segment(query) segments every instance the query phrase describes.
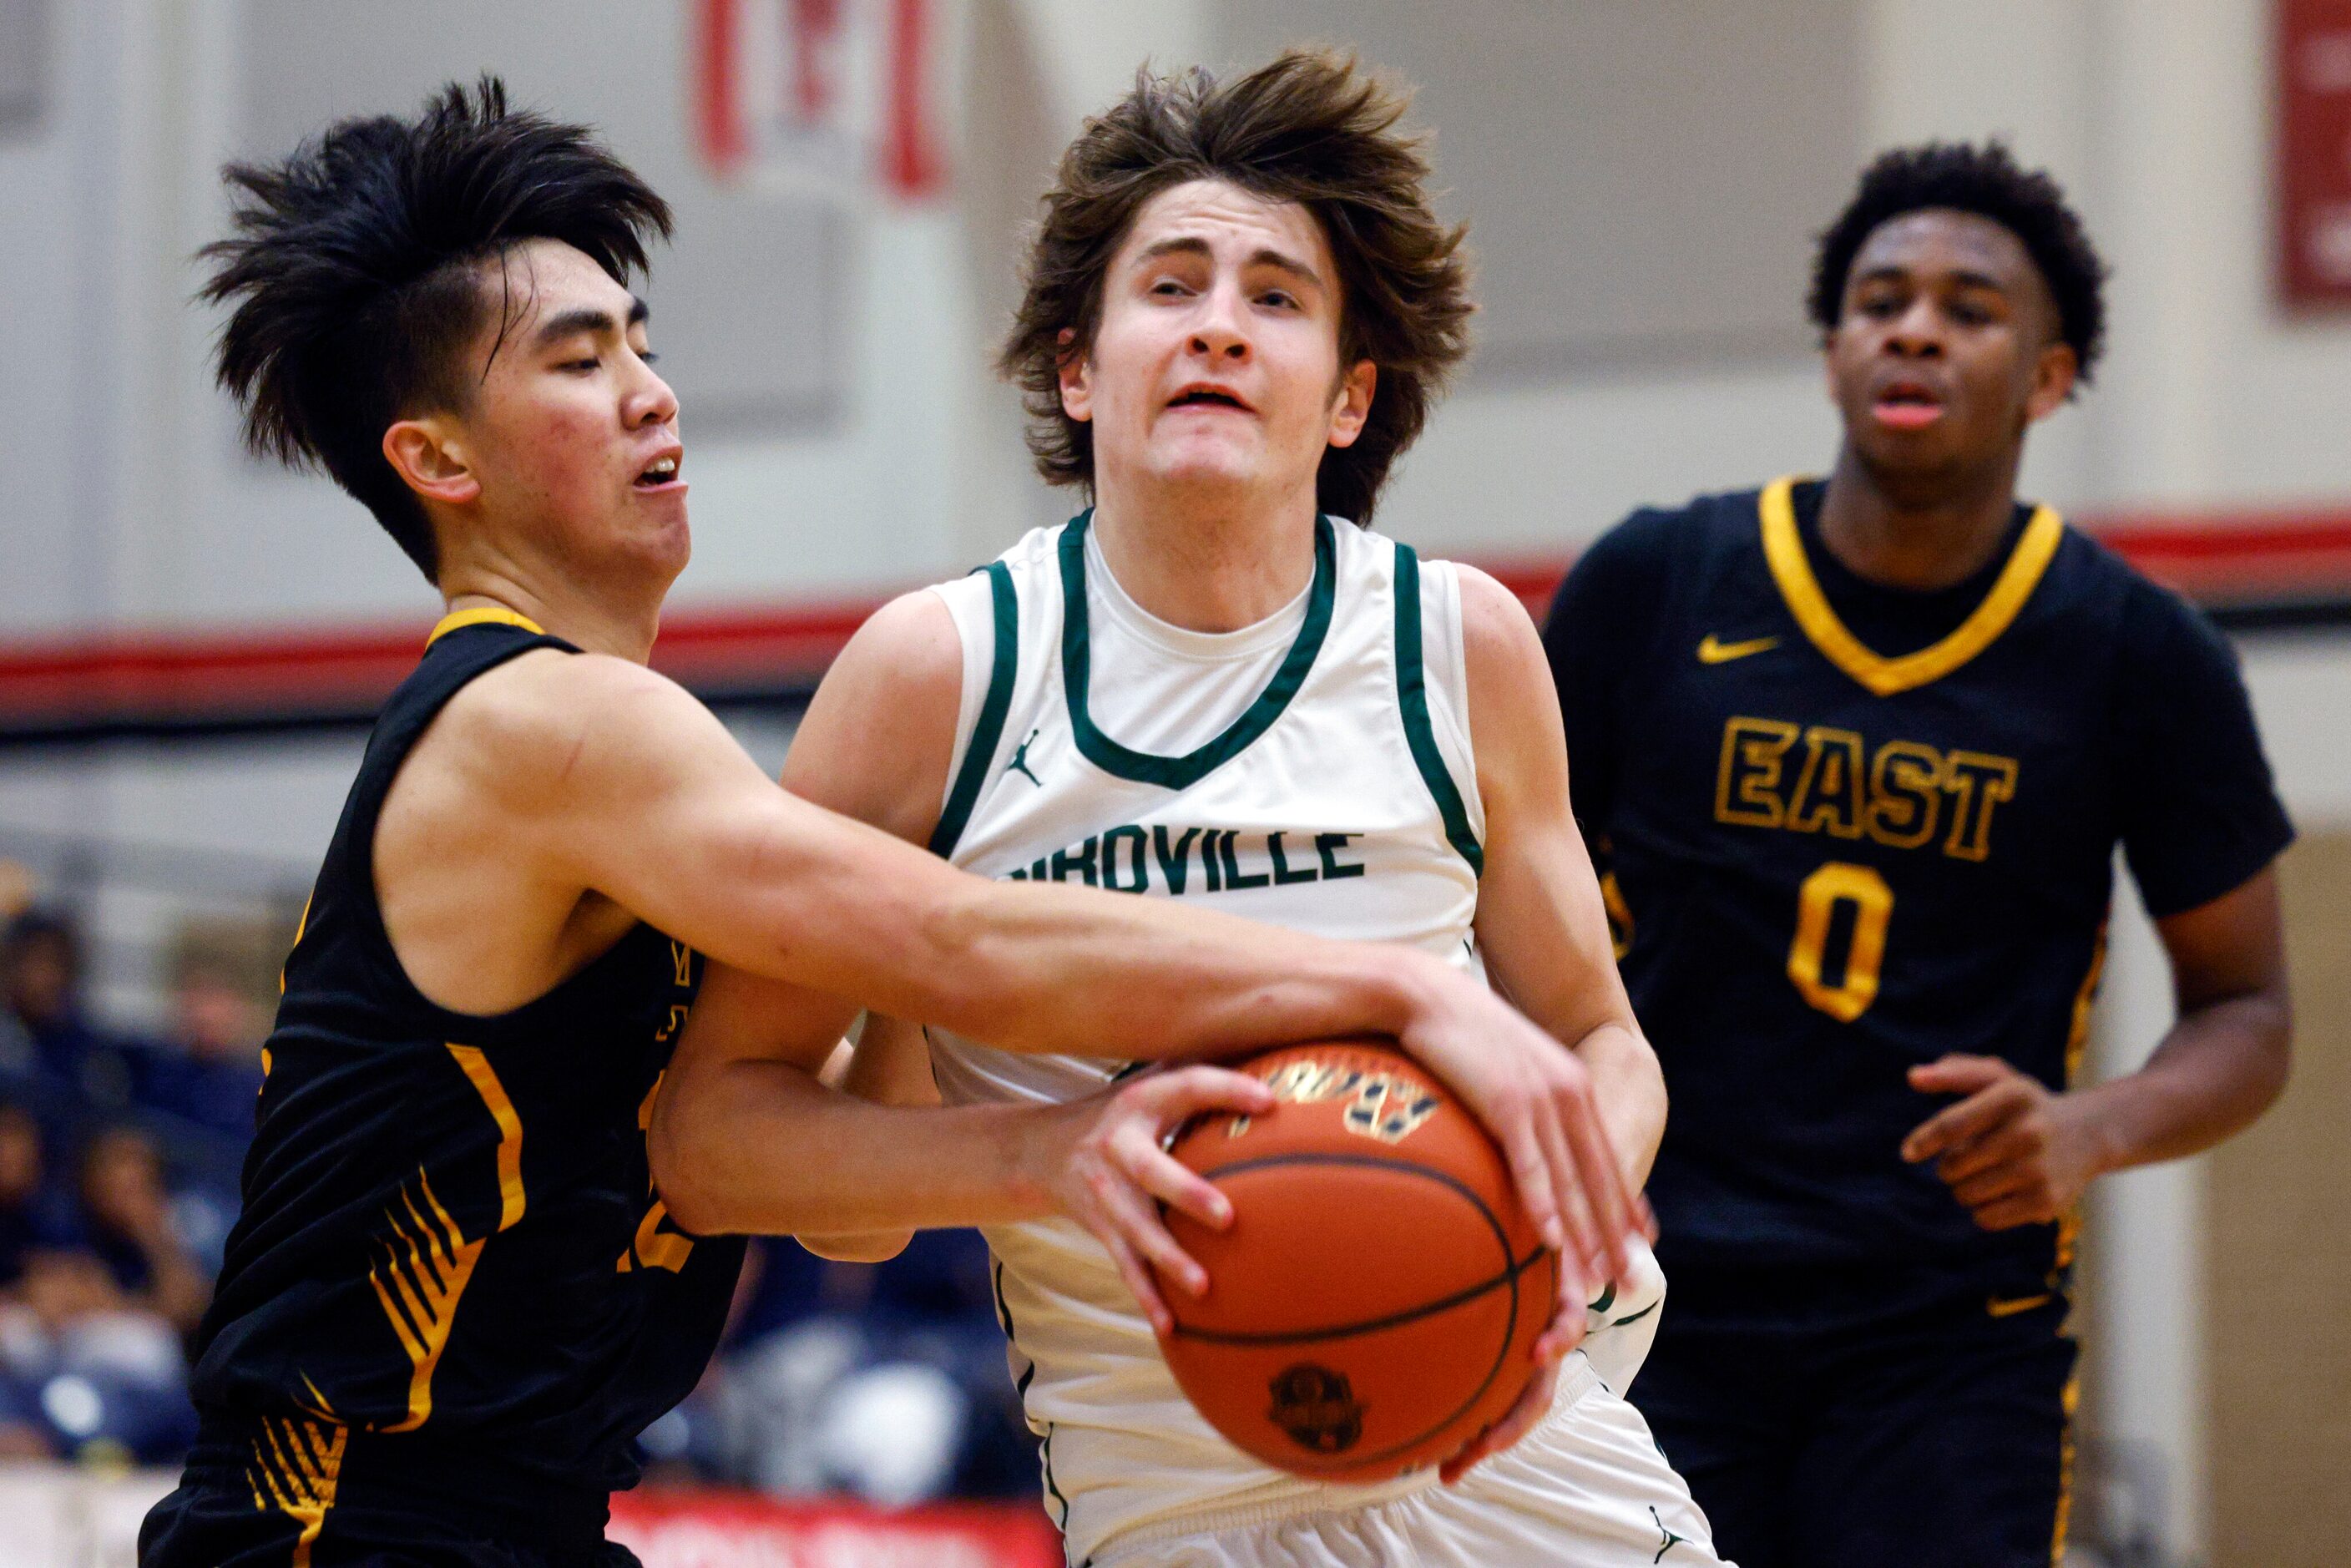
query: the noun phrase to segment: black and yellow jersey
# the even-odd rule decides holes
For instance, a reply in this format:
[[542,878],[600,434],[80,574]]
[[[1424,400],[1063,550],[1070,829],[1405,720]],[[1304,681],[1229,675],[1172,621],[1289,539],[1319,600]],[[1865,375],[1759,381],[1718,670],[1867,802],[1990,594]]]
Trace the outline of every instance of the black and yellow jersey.
[[373,1508],[480,1509],[486,1530],[565,1513],[583,1536],[601,1529],[607,1493],[636,1479],[635,1437],[692,1389],[716,1344],[741,1262],[740,1240],[694,1238],[670,1222],[651,1184],[644,1132],[660,1077],[695,997],[702,960],[684,946],[642,924],[583,969],[528,1006],[496,1016],[469,1016],[435,1006],[411,983],[386,936],[371,859],[380,810],[404,758],[443,706],[472,679],[525,651],[572,647],[503,611],[453,614],[380,715],[287,963],[243,1189],[214,1304],[200,1332],[193,1387],[205,1428],[189,1475],[235,1476],[257,1507],[305,1519],[365,1494]]
[[1600,868],[1631,998],[1665,1069],[1672,1110],[1652,1185],[1665,1263],[1729,1268],[1914,1260],[2024,1285],[2062,1260],[2059,1227],[1983,1233],[1934,1173],[1898,1157],[1903,1136],[1946,1103],[1909,1088],[1905,1071],[1953,1051],[1998,1055],[2056,1088],[2075,1072],[2099,971],[2117,843],[2152,914],[2167,916],[2228,893],[2263,868],[2289,840],[2231,649],[2207,621],[2046,508],[2018,507],[2002,549],[1972,580],[1934,592],[1889,590],[1853,576],[1819,545],[1820,484],[1787,482],[1634,516],[1594,545],[1563,585],[1544,634],[1565,713],[1575,810]]

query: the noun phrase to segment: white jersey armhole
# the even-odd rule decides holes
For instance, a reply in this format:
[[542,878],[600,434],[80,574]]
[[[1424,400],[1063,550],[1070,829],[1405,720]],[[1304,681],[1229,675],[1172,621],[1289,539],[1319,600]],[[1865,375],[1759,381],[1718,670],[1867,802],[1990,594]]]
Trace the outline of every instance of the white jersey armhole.
[[954,745],[941,803],[943,810],[960,774],[990,681],[996,656],[996,635],[993,591],[987,573],[981,570],[957,580],[928,588],[946,604],[956,628],[962,652],[960,695]]
[[1454,562],[1426,559],[1422,563],[1420,588],[1424,671],[1432,731],[1441,754],[1461,796],[1473,832],[1482,844],[1486,837],[1486,822],[1479,789],[1468,687],[1458,575]]

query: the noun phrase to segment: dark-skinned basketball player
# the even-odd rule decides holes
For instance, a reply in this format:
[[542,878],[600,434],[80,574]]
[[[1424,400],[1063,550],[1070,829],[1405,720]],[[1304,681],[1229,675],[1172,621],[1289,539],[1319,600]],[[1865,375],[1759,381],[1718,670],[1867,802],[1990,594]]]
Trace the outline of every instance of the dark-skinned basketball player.
[[[1635,514],[1592,548],[1560,592],[1545,636],[1563,702],[1578,818],[1605,871],[1630,996],[1664,1066],[1674,1109],[1650,1187],[1674,1291],[1639,1401],[1733,1559],[1750,1568],[2014,1568],[2063,1552],[2074,1350],[2065,1328],[2074,1215],[2100,1174],[2196,1153],[2252,1122],[2283,1088],[2291,1033],[2272,862],[2290,840],[2230,648],[2205,619],[2014,490],[2027,433],[2086,380],[2100,349],[2102,265],[2053,182],[2019,169],[2001,148],[1937,145],[1882,156],[1820,243],[1810,304],[1844,436],[1829,476]],[[2117,843],[2169,955],[2179,1019],[2141,1071],[2086,1087],[2076,1073],[2101,962]]]
[[[151,1568],[269,1564],[542,1565],[631,1562],[601,1539],[610,1491],[635,1479],[635,1434],[693,1387],[714,1347],[738,1269],[740,1244],[681,1230],[652,1186],[644,1134],[665,1065],[709,958],[1026,1049],[1176,1057],[1356,1030],[1390,1034],[1450,1082],[1505,1144],[1550,1239],[1621,1267],[1633,1218],[1581,1063],[1543,1032],[1438,961],[1093,892],[989,883],[778,789],[690,695],[644,668],[664,598],[688,555],[676,399],[652,368],[644,307],[624,286],[668,210],[580,128],[511,110],[496,82],[442,93],[420,118],[345,120],[280,164],[233,168],[237,235],[213,250],[212,297],[233,304],[220,361],[256,450],[327,467],[428,574],[450,612],[378,719],[288,962],[242,1197],[193,1383],[203,1425],[181,1487],[148,1517],[141,1557]],[[1107,1238],[1147,1212],[1160,1135],[1195,1109],[1268,1104],[1262,1085],[1193,1064],[1018,1119],[956,1178],[1009,1214],[1066,1213]]]

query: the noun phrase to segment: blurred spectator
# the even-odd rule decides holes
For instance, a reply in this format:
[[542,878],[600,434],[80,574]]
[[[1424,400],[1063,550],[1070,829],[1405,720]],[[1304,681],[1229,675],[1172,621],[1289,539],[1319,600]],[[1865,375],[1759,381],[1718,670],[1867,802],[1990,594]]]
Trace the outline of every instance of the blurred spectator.
[[673,1437],[691,1443],[705,1471],[781,1496],[844,1491],[892,1507],[939,1497],[1022,1495],[1034,1485],[1034,1449],[1007,1370],[1002,1335],[994,1319],[986,1246],[973,1230],[921,1231],[900,1257],[875,1266],[819,1260],[789,1239],[765,1239],[753,1246],[733,1331],[708,1381]]
[[193,1412],[187,1400],[182,1340],[201,1312],[209,1288],[171,1234],[158,1155],[146,1135],[126,1125],[106,1129],[91,1140],[82,1158],[78,1203],[63,1213],[50,1207],[42,1189],[37,1128],[27,1141],[28,1120],[14,1126],[18,1142],[0,1149],[36,1193],[16,1283],[0,1295],[0,1440],[12,1437],[27,1450],[160,1462],[175,1458],[193,1436]]
[[22,1055],[12,1074],[15,1088],[32,1098],[34,1109],[52,1139],[70,1137],[90,1120],[119,1115],[130,1106],[137,1079],[135,1051],[94,1026],[83,1011],[81,994],[84,946],[78,928],[64,914],[35,907],[15,916],[0,941],[0,984],[10,1017],[22,1031]]
[[35,902],[40,887],[40,880],[29,866],[14,859],[0,858],[0,925],[12,920]]
[[[28,1111],[15,1103],[0,1102],[0,1314],[22,1298],[25,1274],[37,1250],[58,1234],[60,1217],[54,1212],[45,1177],[44,1146],[39,1124]],[[29,1391],[16,1379],[0,1371],[0,1459],[46,1457],[52,1452]]]
[[221,1237],[235,1212],[237,1172],[252,1131],[265,1002],[276,973],[263,929],[198,921],[182,929],[167,961],[172,989],[172,1039],[152,1044],[123,1039],[95,1023],[82,1008],[83,940],[68,918],[37,908],[16,915],[0,937],[0,1458],[44,1454],[172,1463],[193,1435],[183,1345],[205,1307]]
[[254,1134],[256,1100],[263,1082],[260,1051],[268,1029],[266,1016],[234,961],[204,946],[185,945],[173,959],[172,980],[172,1032],[142,1074],[139,1098],[151,1109],[188,1124],[241,1154]]
[[[89,1442],[135,1458],[167,1459],[188,1433],[178,1331],[120,1287],[103,1259],[87,1244],[85,1227],[49,1167],[39,1124],[22,1105],[0,1102],[0,1458],[84,1452]],[[111,1207],[126,1207],[120,1191],[108,1195]]]
[[136,1088],[143,1124],[156,1135],[165,1157],[175,1230],[207,1273],[217,1270],[226,1233],[236,1214],[242,1163],[252,1136],[262,1080],[261,1051],[275,988],[272,932],[248,923],[190,922],[175,936],[168,961],[172,1007],[172,1034],[141,1055]]
[[19,1285],[31,1252],[56,1233],[55,1217],[43,1213],[47,1198],[44,1143],[38,1124],[28,1110],[12,1102],[0,1102],[0,1295],[13,1291]]
[[80,1166],[79,1218],[83,1245],[102,1267],[125,1304],[154,1314],[183,1336],[193,1333],[209,1300],[209,1280],[189,1258],[174,1228],[159,1152],[148,1135],[133,1126],[117,1125],[101,1131],[86,1147]]

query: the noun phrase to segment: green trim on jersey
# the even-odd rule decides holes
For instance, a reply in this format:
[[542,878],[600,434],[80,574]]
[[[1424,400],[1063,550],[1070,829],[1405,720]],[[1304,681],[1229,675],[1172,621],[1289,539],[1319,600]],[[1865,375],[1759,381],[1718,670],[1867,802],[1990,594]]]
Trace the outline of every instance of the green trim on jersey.
[[1335,596],[1336,545],[1330,517],[1317,517],[1314,570],[1305,616],[1294,641],[1269,685],[1253,703],[1221,733],[1179,758],[1131,750],[1105,736],[1092,724],[1086,702],[1090,681],[1090,634],[1083,541],[1092,513],[1091,507],[1065,527],[1058,549],[1064,602],[1061,658],[1065,699],[1074,741],[1082,756],[1105,772],[1125,779],[1178,789],[1189,787],[1244,750],[1271,727],[1301,688],[1322,644],[1332,619]]
[[1428,713],[1424,667],[1419,572],[1416,552],[1400,541],[1395,543],[1395,558],[1393,585],[1395,604],[1394,645],[1397,675],[1399,707],[1409,747],[1421,775],[1439,810],[1447,840],[1481,879],[1485,863],[1482,848],[1470,826],[1464,801],[1437,745]]
[[994,654],[988,686],[962,763],[938,821],[928,840],[928,849],[942,859],[951,855],[970,819],[998,749],[1015,686],[1019,644],[1018,598],[1009,570],[1000,560],[984,567],[989,580],[993,609]]

